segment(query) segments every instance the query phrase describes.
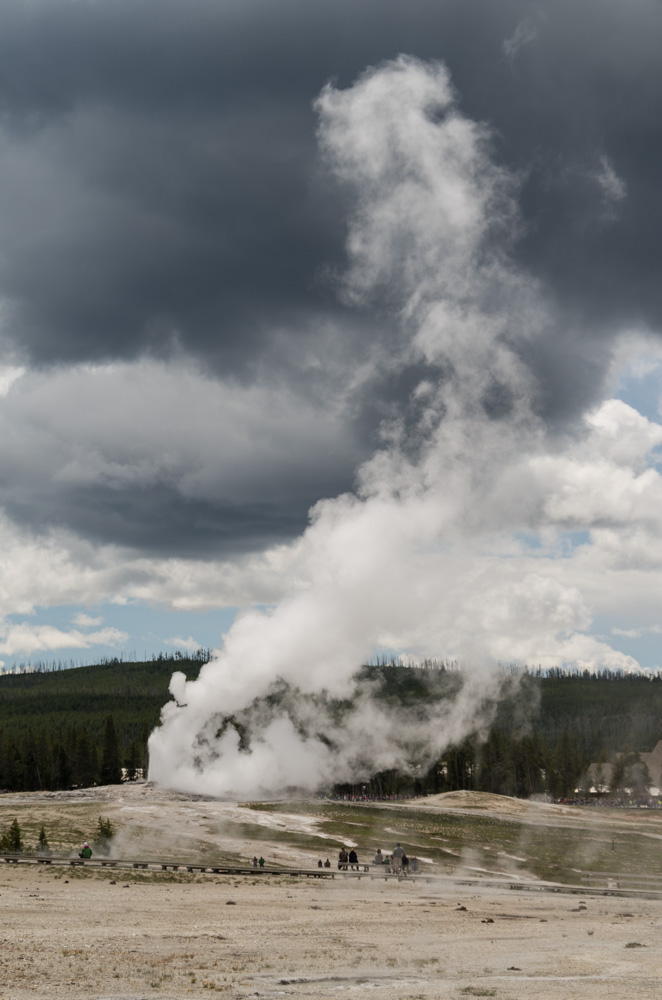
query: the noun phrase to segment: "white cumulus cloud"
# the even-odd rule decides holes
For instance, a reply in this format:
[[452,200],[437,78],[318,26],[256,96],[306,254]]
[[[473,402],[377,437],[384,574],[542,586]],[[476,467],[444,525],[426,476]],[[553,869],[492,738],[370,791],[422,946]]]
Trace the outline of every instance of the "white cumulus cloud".
[[83,633],[77,630],[65,631],[53,626],[45,625],[36,625],[25,623],[0,627],[0,652],[6,655],[22,654],[28,656],[36,652],[50,652],[66,648],[88,649],[96,645],[104,645],[121,646],[128,638],[128,634],[117,629],[110,627],[94,632]]
[[201,643],[196,640],[191,636],[185,638],[181,636],[175,636],[163,640],[166,645],[174,647],[178,649],[193,652],[201,648]]

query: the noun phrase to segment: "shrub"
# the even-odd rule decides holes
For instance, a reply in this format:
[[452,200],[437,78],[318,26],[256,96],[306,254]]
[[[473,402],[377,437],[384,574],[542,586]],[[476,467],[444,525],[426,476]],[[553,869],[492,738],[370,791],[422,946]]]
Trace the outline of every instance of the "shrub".
[[111,819],[98,816],[97,837],[98,841],[108,841],[114,836],[115,830]]

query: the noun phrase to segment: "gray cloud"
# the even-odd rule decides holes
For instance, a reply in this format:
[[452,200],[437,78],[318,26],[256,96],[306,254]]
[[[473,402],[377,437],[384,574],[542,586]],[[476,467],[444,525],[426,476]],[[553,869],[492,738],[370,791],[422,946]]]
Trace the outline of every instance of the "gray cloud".
[[[553,4],[519,52],[516,68],[503,63],[502,45],[531,20],[533,7],[521,2],[454,4],[419,2],[405,11],[368,1],[362,5],[252,2],[223,4],[199,0],[191,7],[172,0],[83,4],[59,0],[43,4],[4,3],[0,16],[0,105],[3,123],[3,212],[6,247],[0,287],[13,306],[22,346],[44,361],[136,354],[145,349],[168,351],[174,338],[219,365],[237,367],[268,342],[275,317],[303,337],[312,313],[338,310],[316,281],[318,267],[341,256],[343,233],[338,194],[317,179],[311,101],[330,75],[346,85],[368,64],[407,49],[419,57],[443,59],[449,65],[466,113],[498,131],[498,153],[512,167],[528,171],[524,208],[530,226],[521,255],[562,294],[569,291],[582,309],[594,309],[591,275],[582,295],[574,273],[580,255],[613,272],[629,259],[620,247],[630,232],[644,233],[637,247],[630,245],[628,274],[639,273],[636,300],[624,280],[602,291],[605,315],[639,301],[656,317],[660,302],[649,259],[655,223],[650,217],[650,185],[659,175],[661,151],[656,126],[660,74],[655,44],[660,8],[640,0],[624,10],[617,3]],[[606,148],[632,193],[621,224],[606,236],[595,219],[599,192],[591,199],[573,167],[600,154]],[[567,244],[561,267],[557,252],[560,240]]]
[[[192,357],[212,374],[221,395],[229,378],[248,389],[275,381],[292,389],[307,418],[335,406],[335,459],[324,466],[302,450],[298,473],[261,462],[262,449],[246,445],[247,466],[264,469],[262,476],[237,471],[238,492],[225,481],[202,495],[186,495],[176,474],[124,484],[55,482],[33,472],[31,436],[25,438],[24,476],[40,489],[6,489],[0,500],[26,525],[65,524],[94,537],[161,551],[205,552],[209,535],[223,548],[243,550],[296,534],[313,499],[351,486],[351,469],[374,448],[383,421],[399,416],[414,427],[410,390],[419,370],[388,363],[402,348],[390,304],[368,310],[340,303],[333,275],[343,268],[346,219],[353,199],[323,171],[316,147],[313,101],[328,78],[345,88],[366,68],[403,52],[448,64],[462,113],[491,129],[493,159],[520,178],[521,235],[513,250],[516,264],[538,282],[547,317],[547,336],[523,340],[517,349],[538,380],[538,413],[562,429],[601,394],[614,334],[625,324],[659,330],[662,305],[657,246],[660,221],[659,179],[662,162],[658,104],[662,73],[658,50],[662,12],[651,0],[592,0],[535,5],[519,0],[476,0],[471,4],[418,0],[408,4],[248,0],[230,2],[163,0],[35,1],[5,0],[0,11],[0,295],[6,356],[40,369],[156,357],[177,364]],[[167,445],[156,436],[151,444],[159,454]],[[426,372],[441,384],[448,371]],[[222,434],[209,447],[226,449]]]
[[163,555],[196,555],[211,558],[263,547],[296,535],[312,503],[341,484],[350,489],[359,455],[341,405],[322,407],[282,386],[220,383],[183,364],[144,363],[59,370],[45,374],[23,373],[0,400],[0,504],[15,522],[45,530],[55,525],[100,541]]

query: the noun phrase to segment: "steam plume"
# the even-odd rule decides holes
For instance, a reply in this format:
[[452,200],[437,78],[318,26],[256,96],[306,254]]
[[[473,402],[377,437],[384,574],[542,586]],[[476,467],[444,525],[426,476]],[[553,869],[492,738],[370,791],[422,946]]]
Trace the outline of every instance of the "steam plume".
[[[150,778],[174,788],[245,797],[271,794],[289,786],[312,789],[326,782],[366,777],[371,771],[430,759],[490,717],[501,683],[493,661],[511,652],[500,644],[518,634],[518,622],[540,622],[541,636],[581,628],[587,613],[577,592],[548,576],[531,573],[525,578],[501,556],[510,543],[508,533],[523,524],[539,500],[531,462],[545,437],[531,403],[537,388],[517,349],[525,339],[542,335],[546,324],[534,285],[509,264],[508,250],[518,228],[515,180],[491,160],[489,131],[459,113],[446,68],[404,57],[367,72],[347,91],[326,86],[317,100],[320,148],[327,164],[354,199],[347,243],[348,269],[340,278],[340,294],[360,308],[378,308],[396,318],[399,334],[374,359],[374,371],[421,371],[407,403],[384,422],[382,445],[357,473],[357,492],[318,502],[292,556],[297,585],[272,612],[248,611],[234,623],[217,658],[204,666],[196,682],[173,674],[170,701],[150,742]],[[355,679],[357,668],[378,646],[460,658],[465,668],[451,698],[410,715],[372,697],[370,686]],[[338,709],[342,699],[353,699],[353,708]]]

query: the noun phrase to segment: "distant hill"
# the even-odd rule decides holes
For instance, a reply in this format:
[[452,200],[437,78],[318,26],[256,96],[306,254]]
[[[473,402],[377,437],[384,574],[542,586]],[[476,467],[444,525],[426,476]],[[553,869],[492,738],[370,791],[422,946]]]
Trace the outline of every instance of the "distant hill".
[[[531,728],[544,740],[556,745],[565,730],[577,737],[584,752],[594,761],[602,754],[618,752],[626,744],[633,749],[650,750],[662,736],[662,678],[611,672],[570,674],[555,669],[548,674],[532,671],[514,675],[510,697],[504,700],[498,712],[495,725],[502,731],[511,734]],[[381,681],[383,688],[399,701],[409,701],[443,692],[449,680],[460,675],[439,665],[405,668],[393,663],[365,666],[363,670],[368,679]]]
[[[571,794],[590,761],[606,761],[622,750],[651,751],[662,735],[662,679],[614,674],[567,676],[559,671],[548,677],[530,673],[512,680],[512,697],[502,703],[486,743],[471,735],[461,746],[451,748],[418,779],[392,772],[374,776],[369,783],[372,794],[436,793],[465,788],[515,795],[546,791],[556,795]],[[146,766],[146,741],[169,697],[168,686],[173,671],[182,670],[190,680],[196,677],[208,654],[187,658],[179,654],[143,662],[114,661],[91,666],[15,675],[0,675],[0,790],[54,789],[96,784],[127,767],[131,773]],[[448,697],[461,683],[461,674],[440,664],[412,667],[381,663],[362,667],[362,674],[374,682],[379,697],[400,705]],[[342,786],[336,790],[352,793],[367,786]]]
[[[461,744],[448,749],[441,758],[417,776],[385,772],[359,784],[336,786],[335,793],[352,796],[428,795],[463,789],[518,796],[546,793],[556,798],[582,796],[584,779],[590,762],[607,761],[620,751],[650,752],[662,737],[662,678],[614,673],[568,675],[557,669],[544,676],[539,671],[513,675],[509,697],[503,700],[485,740],[472,733]],[[404,668],[394,663],[364,667],[365,676],[376,683],[381,696],[393,704],[414,704],[416,700],[447,695],[461,684],[461,673],[436,665]]]
[[169,699],[168,685],[173,672],[180,669],[190,680],[196,677],[207,656],[192,658],[173,656],[142,662],[116,661],[68,669],[20,674],[0,675],[0,790],[33,790],[95,784],[100,778],[108,718],[112,718],[117,741],[120,765],[134,769],[146,767],[146,742],[149,734],[159,721],[160,710]]

